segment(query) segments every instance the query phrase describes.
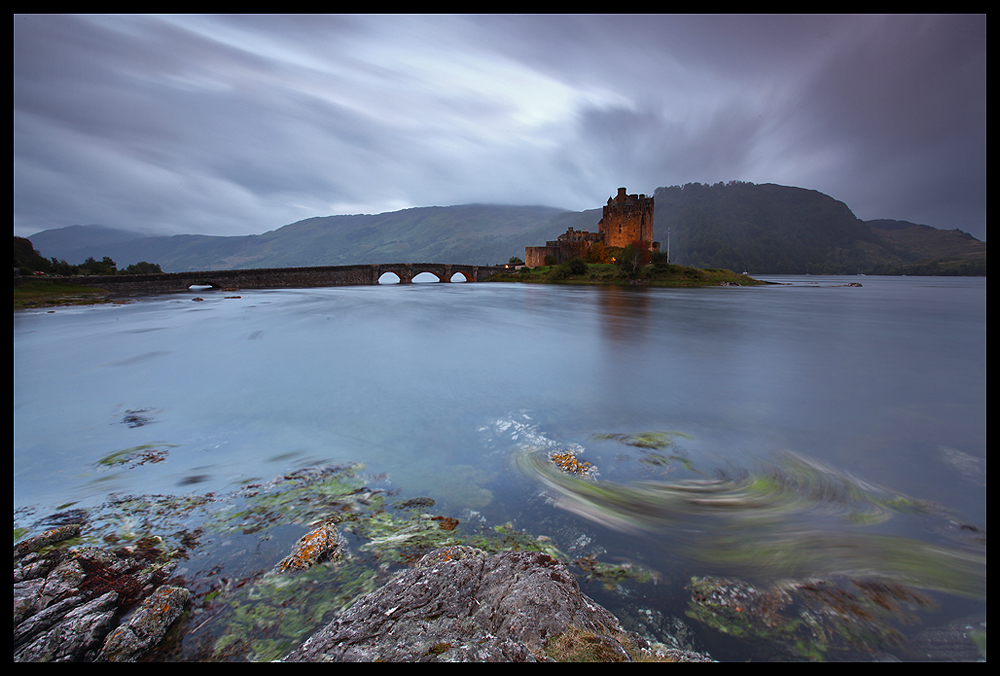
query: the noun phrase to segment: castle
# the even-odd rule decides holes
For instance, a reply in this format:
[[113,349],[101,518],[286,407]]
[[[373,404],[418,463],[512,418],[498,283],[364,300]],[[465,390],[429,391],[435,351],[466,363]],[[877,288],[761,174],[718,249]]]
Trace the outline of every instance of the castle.
[[576,257],[586,257],[594,243],[600,242],[607,248],[623,248],[637,241],[647,242],[654,251],[659,251],[659,242],[653,242],[653,223],[654,199],[643,195],[626,195],[626,187],[618,188],[618,195],[610,198],[603,209],[603,215],[598,224],[598,232],[592,233],[588,230],[576,231],[572,227],[554,241],[547,241],[545,246],[525,247],[525,262],[528,267],[544,266],[546,256],[552,256],[558,264]]

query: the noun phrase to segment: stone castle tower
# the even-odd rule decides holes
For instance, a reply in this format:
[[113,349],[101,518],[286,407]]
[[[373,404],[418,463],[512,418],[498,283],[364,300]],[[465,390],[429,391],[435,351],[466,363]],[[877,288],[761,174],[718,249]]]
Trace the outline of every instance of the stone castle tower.
[[659,251],[659,243],[653,241],[653,223],[654,199],[643,195],[628,195],[625,187],[618,188],[618,196],[611,197],[603,210],[603,216],[598,225],[598,232],[578,231],[570,228],[555,240],[546,242],[545,246],[525,247],[525,262],[528,267],[542,266],[546,257],[552,256],[558,264],[579,256],[586,257],[593,243],[602,242],[607,248],[623,248],[637,241],[647,242],[654,251]]
[[623,187],[618,190],[618,195],[609,199],[607,204],[603,209],[603,216],[598,225],[598,231],[604,235],[604,245],[610,248],[623,248],[636,241],[647,242],[651,247],[653,243],[653,225],[654,199],[643,195],[626,195],[626,189]]

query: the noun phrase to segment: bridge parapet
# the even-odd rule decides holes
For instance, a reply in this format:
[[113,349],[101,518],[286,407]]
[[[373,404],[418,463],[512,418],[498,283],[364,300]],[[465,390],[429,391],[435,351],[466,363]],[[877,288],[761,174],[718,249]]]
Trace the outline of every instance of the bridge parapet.
[[224,289],[309,288],[363,285],[377,285],[382,274],[389,272],[396,274],[402,283],[411,283],[414,276],[423,272],[430,272],[443,282],[450,282],[455,273],[461,273],[468,282],[482,281],[502,270],[504,266],[486,266],[427,263],[423,264],[402,263],[398,264],[369,264],[292,268],[269,268],[127,275],[89,276],[66,278],[66,282],[106,289],[115,293],[128,294],[167,293],[187,290],[191,285],[204,285]]

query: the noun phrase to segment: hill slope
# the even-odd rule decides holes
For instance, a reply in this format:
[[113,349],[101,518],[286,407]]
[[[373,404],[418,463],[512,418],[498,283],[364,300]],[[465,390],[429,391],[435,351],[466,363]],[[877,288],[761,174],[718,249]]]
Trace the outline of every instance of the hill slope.
[[986,275],[986,243],[960,230],[941,230],[925,225],[887,219],[865,221],[873,231],[909,262],[900,265],[903,272],[908,270],[910,274],[951,274]]
[[[179,235],[167,237],[147,237],[110,241],[97,229],[93,241],[87,242],[79,237],[80,233],[95,226],[76,226],[37,233],[30,238],[36,249],[47,258],[56,257],[77,265],[88,257],[110,256],[121,267],[140,261],[156,262],[166,272],[223,269],[285,267],[397,262],[429,262],[479,264],[505,263],[513,254],[523,256],[524,247],[549,236],[551,220],[567,212],[557,208],[537,206],[462,205],[446,207],[423,207],[372,215],[347,215],[309,218],[260,235],[222,237],[198,235]],[[60,236],[65,232],[68,236],[64,242]]]
[[[346,215],[310,218],[258,235],[225,237],[198,235],[151,237],[95,226],[73,226],[37,233],[29,239],[42,256],[80,264],[88,257],[111,257],[120,268],[142,261],[157,263],[167,272],[222,269],[313,266],[397,262],[431,262],[487,265],[506,262],[511,256],[523,257],[525,247],[545,244],[570,228],[595,231],[602,214],[601,207],[576,213],[545,206],[508,206],[474,204],[443,207],[422,207],[371,215]],[[732,182],[663,187],[656,190],[654,235],[665,251],[669,241],[671,261],[686,266],[777,274],[985,274],[986,244],[959,230],[945,231],[901,221],[860,221],[846,204],[818,191],[778,185]]]
[[34,234],[30,238],[34,248],[48,258],[55,258],[73,263],[82,262],[86,257],[91,255],[98,259],[107,254],[87,254],[77,262],[70,259],[80,249],[110,246],[131,240],[143,238],[143,234],[135,232],[105,227],[98,225],[73,225],[67,227],[43,231]]
[[[846,204],[818,191],[778,185],[732,182],[707,185],[697,183],[656,189],[654,235],[666,249],[669,228],[671,261],[683,265],[777,274],[854,274],[858,272],[881,274],[928,274],[917,270],[917,262],[933,252],[918,240],[928,238],[924,230],[908,228],[888,229],[871,225],[857,218]],[[957,274],[985,274],[985,244],[967,235],[960,242],[950,239],[956,246],[948,255],[967,254],[968,268]],[[941,266],[937,273],[947,272],[946,266]]]

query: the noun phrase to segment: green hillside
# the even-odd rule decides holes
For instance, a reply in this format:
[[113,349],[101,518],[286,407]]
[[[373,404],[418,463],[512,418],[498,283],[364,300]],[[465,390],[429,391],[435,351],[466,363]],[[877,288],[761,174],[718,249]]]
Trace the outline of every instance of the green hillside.
[[670,231],[671,261],[682,265],[782,274],[853,273],[881,255],[879,239],[866,224],[855,216],[845,204],[817,191],[783,186],[733,182],[711,186],[694,183],[655,190],[655,233],[665,248],[668,227]]
[[46,231],[30,238],[42,255],[76,263],[90,257],[110,256],[121,267],[135,261],[156,261],[165,272],[223,269],[288,267],[398,262],[431,262],[477,264],[485,265],[506,262],[513,255],[523,256],[524,247],[552,235],[551,220],[567,213],[563,209],[540,206],[461,205],[446,207],[423,207],[372,215],[341,215],[306,219],[260,235],[222,237],[198,235],[180,235],[168,237],[149,237],[115,242],[101,241],[80,245],[79,230],[72,230],[71,246],[60,244],[59,235],[64,229]]
[[[524,258],[525,246],[539,246],[572,228],[597,231],[602,208],[573,212],[551,207],[470,204],[444,207],[421,207],[379,214],[345,215],[310,218],[258,235],[225,237],[198,235],[151,237],[93,226],[72,226],[38,233],[30,238],[42,256],[78,264],[89,258],[111,257],[120,269],[141,261],[159,264],[164,272],[200,270],[414,262],[460,263],[486,265],[506,262],[513,256]],[[846,204],[818,191],[778,185],[734,182],[663,187],[655,191],[654,237],[666,251],[669,242],[671,262],[685,266],[724,269],[755,274],[985,274],[986,244],[959,230],[945,231],[901,221],[860,221]]]
[[929,226],[894,220],[883,219],[866,222],[879,237],[902,258],[907,260],[887,271],[896,274],[929,274],[986,275],[986,243],[960,230],[939,230]]
[[[671,262],[701,268],[723,268],[754,273],[789,274],[906,274],[935,274],[929,267],[916,265],[945,255],[945,249],[922,245],[921,240],[928,240],[928,233],[920,229],[904,228],[893,230],[875,227],[857,218],[846,204],[818,191],[778,185],[732,182],[710,185],[696,183],[657,189],[655,193],[654,235],[666,249],[669,228]],[[964,256],[963,261],[969,264],[964,274],[985,274],[985,244],[968,235],[947,251],[948,256]],[[946,273],[946,266],[941,266],[936,273]]]

